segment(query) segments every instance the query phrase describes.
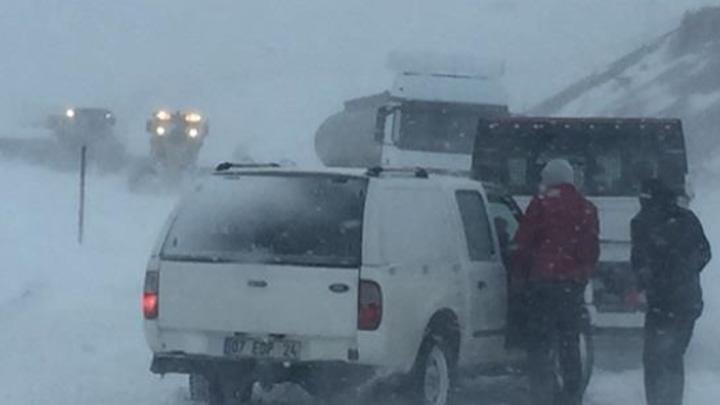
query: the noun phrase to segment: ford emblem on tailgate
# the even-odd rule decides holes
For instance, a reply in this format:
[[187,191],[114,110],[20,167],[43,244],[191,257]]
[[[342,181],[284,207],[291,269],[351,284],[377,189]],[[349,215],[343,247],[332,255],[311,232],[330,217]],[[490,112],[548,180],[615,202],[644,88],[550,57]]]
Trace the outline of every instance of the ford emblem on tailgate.
[[332,284],[329,288],[332,292],[337,293],[343,293],[347,292],[351,288],[345,284],[341,284],[337,283],[339,284]]

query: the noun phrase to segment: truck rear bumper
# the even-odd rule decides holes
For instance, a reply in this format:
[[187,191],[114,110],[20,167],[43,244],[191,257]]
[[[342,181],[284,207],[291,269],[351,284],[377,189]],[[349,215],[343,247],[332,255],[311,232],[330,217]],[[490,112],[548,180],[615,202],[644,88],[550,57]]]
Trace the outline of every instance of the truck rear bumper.
[[249,367],[249,364],[244,364],[240,362],[215,358],[210,356],[190,355],[179,353],[165,353],[163,354],[155,354],[151,362],[150,371],[155,374],[189,374],[193,373],[204,374],[219,371],[223,369],[241,369]]
[[346,381],[365,382],[376,376],[378,370],[371,366],[334,361],[320,362],[300,362],[294,363],[279,361],[246,359],[248,360],[238,360],[199,355],[193,355],[182,353],[156,353],[153,357],[150,369],[153,374],[199,374],[207,376],[238,375],[237,376],[249,377],[258,381],[277,382],[292,382],[301,383],[309,374],[316,375],[320,374],[331,378],[339,378]]

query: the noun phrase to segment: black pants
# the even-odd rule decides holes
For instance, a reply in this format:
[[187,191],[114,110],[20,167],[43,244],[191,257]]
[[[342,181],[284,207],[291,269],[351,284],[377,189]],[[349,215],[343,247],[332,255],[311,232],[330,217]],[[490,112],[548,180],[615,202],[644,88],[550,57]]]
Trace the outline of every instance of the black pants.
[[683,316],[670,314],[659,311],[651,311],[646,315],[645,326],[643,360],[646,397],[648,405],[681,405],[684,391],[684,355],[691,339],[693,333],[696,317],[692,315]]
[[529,312],[527,329],[528,371],[532,405],[578,405],[582,403],[582,365],[579,340],[579,336],[583,321],[584,305],[584,286],[576,283],[561,283],[534,283],[529,286],[528,295]]

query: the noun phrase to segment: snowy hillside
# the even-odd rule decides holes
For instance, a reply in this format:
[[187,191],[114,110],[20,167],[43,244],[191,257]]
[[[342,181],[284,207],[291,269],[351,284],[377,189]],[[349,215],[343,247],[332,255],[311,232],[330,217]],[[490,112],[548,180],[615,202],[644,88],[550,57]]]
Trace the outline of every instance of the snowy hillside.
[[720,127],[720,29],[720,7],[712,7],[686,14],[680,27],[673,31],[627,55],[609,66],[605,71],[593,75],[578,82],[532,109],[530,113],[572,116],[598,115],[603,116],[642,116],[679,117],[684,120],[689,146],[692,156],[704,159],[720,147],[716,135]]

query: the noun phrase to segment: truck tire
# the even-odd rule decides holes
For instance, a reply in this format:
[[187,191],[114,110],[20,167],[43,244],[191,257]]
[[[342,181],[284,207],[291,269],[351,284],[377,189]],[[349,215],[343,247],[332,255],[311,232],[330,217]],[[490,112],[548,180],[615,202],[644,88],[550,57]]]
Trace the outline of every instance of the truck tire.
[[417,361],[411,377],[411,394],[415,403],[423,405],[446,405],[451,404],[452,396],[456,381],[457,369],[454,352],[447,340],[440,336],[431,334],[426,337],[419,352]]
[[237,405],[249,403],[252,399],[253,389],[254,383],[248,382],[241,383],[231,380],[215,377],[208,382],[208,394],[207,403],[210,405]]
[[583,320],[583,324],[580,333],[580,347],[582,363],[582,392],[584,393],[589,385],[593,373],[595,357],[594,356],[595,348],[594,344],[593,329],[589,314],[586,310]]
[[199,374],[190,374],[188,379],[189,381],[189,389],[190,399],[194,401],[207,401],[209,397],[209,383],[207,379],[203,375]]
[[[580,389],[583,394],[589,385],[593,373],[594,365],[594,349],[593,330],[589,315],[586,310],[583,316],[582,324],[579,335],[580,351],[581,365],[582,375]],[[558,396],[562,390],[563,380],[561,376],[561,368],[556,350],[555,352],[554,366],[555,380],[555,389]]]

